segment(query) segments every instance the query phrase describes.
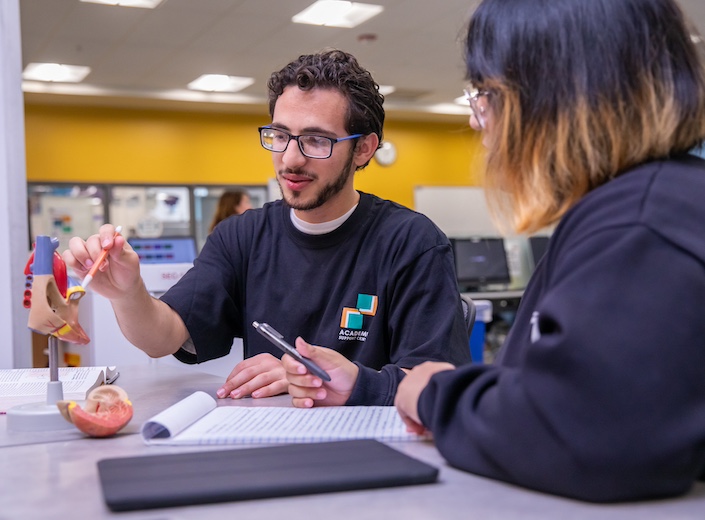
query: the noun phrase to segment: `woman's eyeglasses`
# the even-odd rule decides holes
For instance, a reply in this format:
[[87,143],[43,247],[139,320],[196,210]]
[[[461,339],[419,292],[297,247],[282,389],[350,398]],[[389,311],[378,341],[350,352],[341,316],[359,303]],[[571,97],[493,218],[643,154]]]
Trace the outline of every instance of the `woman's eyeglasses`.
[[485,96],[489,96],[490,92],[482,89],[478,89],[471,85],[464,89],[464,93],[470,107],[471,111],[481,128],[485,129],[486,117],[484,114],[486,108],[479,106],[478,102],[480,97]]

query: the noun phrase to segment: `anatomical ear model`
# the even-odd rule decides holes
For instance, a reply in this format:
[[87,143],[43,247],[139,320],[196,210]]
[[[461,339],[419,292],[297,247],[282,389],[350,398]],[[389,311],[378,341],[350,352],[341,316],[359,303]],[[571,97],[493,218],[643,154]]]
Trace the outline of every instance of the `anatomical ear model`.
[[57,406],[65,419],[72,423],[82,432],[92,437],[106,437],[114,435],[130,421],[133,415],[133,407],[125,391],[116,385],[104,385],[96,388],[90,392],[83,407],[74,401],[58,401]]
[[65,263],[56,250],[59,243],[58,239],[41,235],[36,238],[35,247],[25,268],[26,280],[23,303],[24,307],[29,308],[28,327],[38,333],[54,336],[63,341],[80,344],[87,344],[90,340],[78,321],[78,302],[85,293],[83,287],[68,277]]

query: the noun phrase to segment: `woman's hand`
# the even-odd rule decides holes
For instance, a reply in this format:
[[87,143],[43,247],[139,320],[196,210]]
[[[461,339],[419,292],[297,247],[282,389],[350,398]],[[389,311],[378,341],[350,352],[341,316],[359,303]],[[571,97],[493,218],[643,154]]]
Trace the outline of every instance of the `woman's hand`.
[[425,362],[410,370],[401,382],[398,387],[394,403],[409,432],[420,434],[425,433],[426,429],[419,418],[417,409],[419,396],[428,383],[431,377],[436,373],[447,370],[451,370],[455,368],[452,364],[443,362]]
[[101,255],[104,249],[109,251],[106,261],[101,265],[91,284],[91,288],[111,301],[133,295],[142,289],[142,281],[140,276],[139,257],[122,235],[115,235],[115,228],[109,224],[101,226],[99,234],[93,235],[85,241],[78,237],[71,238],[68,249],[62,255],[64,262],[81,278],[85,277],[91,268]]

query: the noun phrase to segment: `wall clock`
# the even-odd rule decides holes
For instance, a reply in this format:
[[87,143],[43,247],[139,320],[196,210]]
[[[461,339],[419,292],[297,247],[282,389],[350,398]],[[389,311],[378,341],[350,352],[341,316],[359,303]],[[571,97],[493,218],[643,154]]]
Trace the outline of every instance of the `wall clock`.
[[397,152],[396,148],[394,144],[388,141],[384,141],[381,147],[376,151],[374,156],[376,161],[382,166],[390,166],[396,161],[397,157]]

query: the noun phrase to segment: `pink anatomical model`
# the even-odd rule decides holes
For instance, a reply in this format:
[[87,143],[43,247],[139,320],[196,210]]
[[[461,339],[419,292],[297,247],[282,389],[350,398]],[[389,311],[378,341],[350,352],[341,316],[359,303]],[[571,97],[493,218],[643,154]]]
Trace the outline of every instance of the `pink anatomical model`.
[[78,302],[85,293],[83,287],[67,276],[66,264],[56,250],[58,246],[58,239],[41,235],[36,238],[35,247],[25,267],[26,280],[23,305],[30,310],[27,327],[39,333],[54,336],[63,341],[80,344],[87,344],[90,340],[78,321]]

